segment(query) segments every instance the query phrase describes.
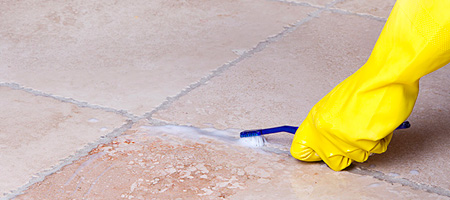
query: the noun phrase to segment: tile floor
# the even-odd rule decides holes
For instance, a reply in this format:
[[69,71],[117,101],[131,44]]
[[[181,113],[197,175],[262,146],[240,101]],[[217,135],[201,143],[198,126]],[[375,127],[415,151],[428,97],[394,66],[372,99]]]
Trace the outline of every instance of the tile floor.
[[450,108],[450,67],[445,67],[423,78],[420,95],[411,119],[412,129],[397,131],[387,153],[370,157],[368,162],[354,165],[344,172],[334,172],[322,163],[303,163],[292,158],[288,152],[292,134],[277,134],[267,137],[268,143],[262,148],[244,147],[237,138],[240,130],[301,123],[312,106],[338,83],[359,68],[367,59],[395,1],[316,0],[154,1],[111,2],[102,0],[93,2],[65,1],[25,1],[0,1],[0,104],[2,108],[0,115],[0,198],[5,199],[450,199],[450,141],[448,123]]

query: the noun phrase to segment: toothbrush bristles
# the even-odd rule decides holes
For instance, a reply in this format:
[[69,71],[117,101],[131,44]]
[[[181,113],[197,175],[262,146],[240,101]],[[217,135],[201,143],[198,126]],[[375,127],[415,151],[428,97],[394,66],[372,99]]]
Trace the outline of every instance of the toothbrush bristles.
[[249,137],[261,136],[261,131],[257,130],[252,130],[248,131],[244,131],[240,133],[240,138]]
[[263,136],[255,136],[253,137],[243,137],[239,139],[239,143],[242,145],[250,147],[263,147],[265,145],[266,141],[265,137]]

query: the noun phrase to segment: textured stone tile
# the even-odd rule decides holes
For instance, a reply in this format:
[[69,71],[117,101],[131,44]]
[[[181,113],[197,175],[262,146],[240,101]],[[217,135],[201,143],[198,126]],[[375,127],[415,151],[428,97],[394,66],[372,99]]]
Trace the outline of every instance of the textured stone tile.
[[169,96],[174,96],[190,84],[209,74],[213,70],[238,57],[236,53],[251,49],[259,42],[282,31],[283,27],[300,20],[316,9],[268,1],[162,1],[121,1],[117,2],[105,1],[81,2],[76,1],[60,2],[52,0],[44,1],[30,1],[5,1],[0,3],[0,75],[0,81],[13,82],[48,93],[72,98],[103,106],[126,110],[138,115],[151,111]]
[[36,184],[16,199],[182,199],[342,199],[438,199],[442,197],[419,190],[414,190],[400,185],[383,182],[370,177],[352,174],[345,172],[338,173],[330,171],[325,165],[300,163],[286,154],[277,154],[249,148],[238,145],[233,137],[233,133],[210,129],[206,130],[184,127],[169,126],[163,127],[151,127],[141,123],[118,138],[110,144],[101,145],[87,156],[58,172],[46,178],[43,182]]
[[39,172],[46,170],[62,162],[60,160],[66,158],[82,148],[89,143],[97,141],[101,137],[113,131],[113,129],[120,127],[125,121],[122,116],[97,110],[85,108],[81,108],[69,103],[63,103],[50,98],[35,96],[25,92],[13,90],[4,87],[0,87],[0,106],[2,109],[0,116],[0,197],[9,192],[27,183],[35,175]]
[[200,127],[206,127],[210,124],[219,129],[231,127],[243,129],[268,127],[285,124],[299,125],[306,116],[312,106],[336,85],[359,68],[367,59],[384,23],[355,16],[326,13],[322,13],[318,19],[314,19],[304,24],[281,40],[270,45],[263,51],[242,62],[175,102],[167,109],[156,113],[153,117],[158,119],[181,124],[190,124]]
[[352,12],[368,14],[380,17],[387,18],[389,15],[396,1],[397,0],[347,0],[340,2],[333,6],[333,7],[350,11]]

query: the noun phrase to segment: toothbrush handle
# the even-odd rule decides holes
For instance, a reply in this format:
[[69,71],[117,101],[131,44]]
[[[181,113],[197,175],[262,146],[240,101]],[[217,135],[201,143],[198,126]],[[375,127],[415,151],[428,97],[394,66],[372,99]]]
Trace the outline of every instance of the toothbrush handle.
[[[293,126],[289,126],[285,125],[285,126],[276,127],[264,129],[261,129],[259,130],[261,135],[274,133],[281,132],[287,132],[292,134],[296,134],[295,133],[298,128],[298,127]],[[407,121],[405,121],[399,126],[394,130],[397,130],[402,129],[406,129],[410,127],[412,125]]]
[[290,133],[295,134],[295,133],[298,128],[298,127],[293,126],[289,126],[285,125],[285,126],[276,127],[264,129],[259,130],[261,131],[261,135],[273,133],[282,132],[286,132]]
[[410,121],[406,121],[404,122],[394,130],[397,130],[402,129],[406,129],[410,127],[412,125],[408,122]]

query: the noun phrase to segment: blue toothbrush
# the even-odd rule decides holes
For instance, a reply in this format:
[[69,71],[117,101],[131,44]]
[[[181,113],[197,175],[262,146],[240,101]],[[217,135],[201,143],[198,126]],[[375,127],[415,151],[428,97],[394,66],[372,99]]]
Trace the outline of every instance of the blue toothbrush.
[[[298,128],[298,127],[293,126],[289,126],[285,125],[285,126],[276,127],[264,129],[250,130],[246,130],[241,132],[240,134],[240,138],[251,137],[257,136],[261,136],[267,134],[275,133],[280,132],[287,132],[292,134],[296,134],[295,133]],[[397,130],[402,129],[406,129],[410,127],[412,125],[407,121],[405,121],[399,126],[394,130]]]

